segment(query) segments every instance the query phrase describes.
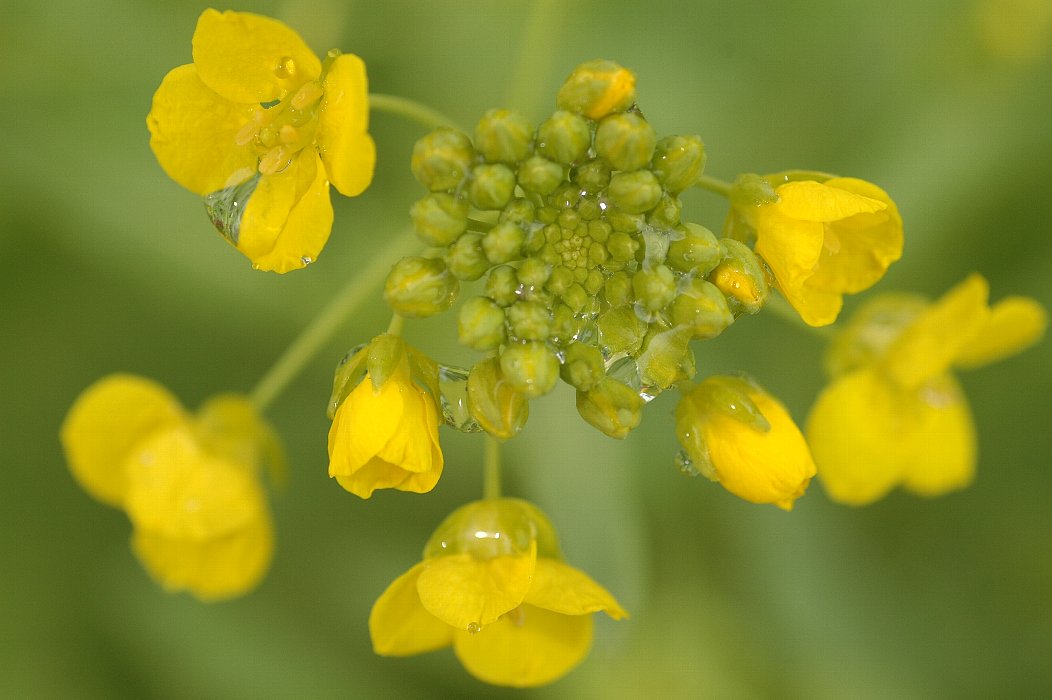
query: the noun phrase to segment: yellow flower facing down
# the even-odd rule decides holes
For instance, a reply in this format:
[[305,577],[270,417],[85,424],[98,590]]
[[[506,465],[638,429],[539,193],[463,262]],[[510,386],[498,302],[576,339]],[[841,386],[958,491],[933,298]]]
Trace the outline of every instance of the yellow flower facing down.
[[[343,488],[363,498],[369,498],[376,489],[393,488],[422,494],[434,488],[441,475],[444,463],[438,435],[439,415],[437,403],[437,366],[397,337],[385,334],[377,338],[338,369],[332,405],[337,405],[328,437],[329,475],[337,480]],[[364,369],[365,375],[352,389],[350,385]]]
[[702,474],[724,486],[728,491],[752,503],[773,504],[785,510],[791,510],[796,499],[803,495],[816,469],[805,440],[784,406],[753,382],[741,377],[715,376],[708,378],[683,395],[676,409],[676,432],[682,447],[691,461]]
[[196,415],[188,415],[168,390],[148,379],[119,373],[99,380],[77,397],[62,426],[61,439],[72,473],[85,490],[99,501],[125,510],[133,526],[132,548],[150,575],[171,592],[186,590],[205,601],[239,596],[255,587],[268,569],[273,550],[273,525],[258,471],[264,460],[278,466],[282,459],[277,439],[246,398],[226,394],[210,399]]
[[203,197],[214,223],[223,235],[252,261],[254,268],[282,273],[303,267],[317,258],[330,235],[333,217],[328,184],[347,196],[357,196],[370,185],[375,163],[375,146],[368,132],[367,78],[364,64],[358,56],[331,51],[323,64],[296,33],[276,20],[253,14],[207,9],[200,16],[193,38],[193,62],[170,71],[154,96],[147,123],[151,136],[151,147],[165,172],[180,185]]
[[394,581],[377,600],[370,614],[369,627],[375,653],[387,656],[409,656],[451,646],[468,672],[489,684],[517,687],[534,687],[558,680],[581,662],[591,648],[593,613],[602,611],[616,620],[628,616],[615,599],[589,576],[563,563],[556,535],[547,518],[533,505],[517,499],[494,499],[471,503],[455,511],[440,525],[425,547],[424,560]]
[[990,307],[986,280],[973,274],[932,304],[916,296],[893,295],[874,298],[858,310],[830,347],[828,367],[833,379],[819,395],[807,420],[806,431],[824,489],[833,500],[850,505],[864,505],[880,499],[898,485],[916,494],[931,497],[968,486],[973,479],[977,460],[976,433],[967,400],[951,369],[977,367],[1018,353],[1041,338],[1047,323],[1047,313],[1036,301],[1023,297],[1008,297]]
[[787,175],[764,178],[774,187],[774,200],[755,204],[736,204],[735,216],[741,218],[755,238],[755,249],[771,269],[778,289],[807,324],[821,327],[834,322],[841,308],[843,295],[863,291],[881,279],[890,265],[901,257],[903,245],[903,224],[896,205],[880,187],[859,179],[835,177],[820,181],[793,179]]

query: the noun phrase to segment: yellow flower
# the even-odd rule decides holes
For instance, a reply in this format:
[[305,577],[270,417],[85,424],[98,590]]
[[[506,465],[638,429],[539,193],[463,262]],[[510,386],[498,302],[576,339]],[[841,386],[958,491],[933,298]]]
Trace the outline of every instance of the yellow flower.
[[728,491],[750,502],[761,504],[773,504],[785,510],[791,510],[796,499],[803,495],[816,469],[806,442],[784,406],[753,382],[742,377],[716,376],[708,378],[683,395],[676,409],[676,430],[680,443],[694,466],[707,477],[722,484]]
[[[424,494],[434,488],[441,475],[444,462],[438,435],[439,416],[437,404],[437,367],[425,357],[394,336],[384,334],[375,339],[339,369],[333,403],[337,405],[328,437],[329,475],[336,478],[343,488],[363,498],[369,498],[376,489],[391,488]],[[365,377],[348,393],[348,378],[359,373],[367,365]],[[414,379],[423,383],[427,390],[418,385]]]
[[965,487],[973,480],[977,457],[975,430],[968,403],[951,369],[977,367],[1018,353],[1041,338],[1048,321],[1045,311],[1034,299],[1009,296],[991,307],[988,303],[988,284],[980,275],[973,274],[932,304],[913,296],[894,295],[875,298],[859,309],[830,347],[828,368],[834,380],[820,393],[808,419],[806,430],[824,488],[832,500],[851,505],[865,505],[881,498],[898,484],[917,495],[934,496]]
[[166,173],[180,185],[204,197],[215,225],[257,268],[281,273],[303,267],[317,258],[330,233],[333,215],[329,194],[329,182],[346,197],[358,195],[370,185],[375,163],[375,146],[368,132],[367,82],[364,64],[358,56],[331,51],[323,65],[295,32],[276,20],[254,14],[208,10],[201,14],[192,40],[194,62],[171,70],[157,91],[147,121],[153,151]]
[[103,378],[84,391],[75,401],[61,427],[61,439],[72,474],[86,491],[100,501],[125,510],[133,526],[132,547],[148,572],[169,591],[187,590],[204,601],[238,596],[255,587],[269,566],[273,550],[273,529],[267,500],[259,478],[259,466],[265,459],[279,467],[282,455],[275,436],[244,397],[230,395],[213,396],[194,417],[186,413],[175,398],[161,385],[138,376],[118,374]]
[[771,186],[783,181],[773,189],[777,199],[754,206],[737,206],[735,214],[744,220],[755,236],[755,250],[765,261],[773,273],[777,287],[806,323],[815,326],[827,325],[835,320],[841,308],[843,295],[863,291],[881,279],[889,266],[901,257],[903,242],[902,220],[894,203],[886,193],[876,185],[854,178],[829,178],[822,181],[790,179],[788,175],[766,177]]
[[452,646],[460,662],[474,677],[497,686],[530,687],[552,683],[583,661],[592,643],[592,613],[603,611],[616,620],[628,615],[608,592],[583,573],[563,563],[558,540],[547,518],[533,505],[517,499],[495,499],[471,503],[455,511],[440,525],[425,547],[423,560],[393,582],[375,602],[368,623],[375,653],[387,656],[407,656]]

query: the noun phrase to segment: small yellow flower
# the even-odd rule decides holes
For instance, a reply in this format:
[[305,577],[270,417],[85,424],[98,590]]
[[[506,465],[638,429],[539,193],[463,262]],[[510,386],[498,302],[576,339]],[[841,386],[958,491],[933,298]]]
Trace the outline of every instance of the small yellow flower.
[[132,547],[148,572],[169,591],[187,590],[204,601],[239,596],[255,587],[268,568],[273,552],[273,528],[266,497],[259,478],[259,464],[268,459],[276,467],[282,460],[276,437],[243,396],[223,395],[209,399],[196,416],[188,415],[169,391],[149,379],[119,373],[99,380],[77,397],[62,426],[61,439],[72,474],[87,492],[105,504],[124,509],[133,525]]
[[874,298],[861,308],[831,344],[828,364],[833,381],[821,392],[808,418],[806,430],[824,488],[832,500],[851,505],[865,505],[881,498],[897,485],[919,495],[935,496],[970,485],[974,475],[977,458],[975,429],[968,403],[951,369],[977,367],[1016,354],[1040,339],[1048,322],[1046,312],[1034,299],[1010,296],[990,307],[987,281],[975,273],[931,304],[919,297],[898,295]]
[[368,624],[375,652],[387,656],[409,656],[451,646],[467,671],[482,681],[501,686],[532,687],[550,683],[564,676],[584,659],[592,643],[592,613],[603,611],[616,620],[628,615],[608,592],[583,573],[563,563],[558,540],[547,518],[533,505],[517,499],[496,499],[471,503],[455,511],[440,525],[425,547],[423,560],[393,582],[374,604]]
[[854,178],[829,178],[822,181],[790,179],[786,176],[769,176],[766,181],[775,186],[776,200],[753,206],[737,205],[735,215],[742,217],[755,236],[755,249],[773,272],[777,287],[806,323],[815,326],[827,325],[835,320],[841,308],[843,295],[863,291],[881,279],[889,266],[901,257],[903,242],[902,220],[894,203],[886,193],[876,185]]
[[[329,475],[336,478],[343,488],[363,498],[369,498],[376,489],[392,488],[424,494],[434,488],[441,475],[444,462],[438,435],[439,415],[436,403],[437,367],[395,336],[382,335],[361,351],[341,369],[352,375],[368,361],[365,377],[343,398],[339,397],[347,388],[337,387],[336,403],[342,401],[335,412],[328,439]],[[429,390],[417,385],[416,379],[423,383]]]
[[682,446],[692,463],[707,477],[722,484],[728,491],[750,502],[761,504],[773,504],[787,511],[792,509],[795,500],[803,495],[816,469],[805,440],[784,406],[752,381],[739,377],[717,376],[708,378],[683,395],[676,409],[676,432]]
[[193,63],[174,68],[161,82],[147,119],[153,152],[168,175],[182,186],[204,197],[218,229],[259,269],[282,273],[305,266],[317,258],[330,233],[333,216],[328,184],[347,196],[357,196],[370,185],[375,163],[375,146],[368,132],[367,80],[364,64],[358,56],[331,51],[323,65],[295,32],[276,20],[253,14],[207,9],[200,16],[193,38]]

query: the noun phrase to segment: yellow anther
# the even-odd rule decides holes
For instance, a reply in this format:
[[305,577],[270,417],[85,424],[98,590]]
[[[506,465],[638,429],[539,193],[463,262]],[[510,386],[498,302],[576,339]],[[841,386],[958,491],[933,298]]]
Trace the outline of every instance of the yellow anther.
[[273,147],[263,155],[259,163],[258,168],[259,172],[264,175],[272,175],[285,169],[290,162],[289,151],[285,145]]
[[252,142],[258,134],[260,130],[260,125],[257,119],[253,119],[243,125],[236,134],[234,140],[237,146],[243,146]]
[[279,59],[277,67],[273,71],[276,77],[280,79],[289,79],[295,74],[296,70],[295,62],[293,58],[288,56],[283,56]]
[[322,97],[324,91],[319,83],[315,81],[311,81],[302,85],[292,98],[291,104],[293,108],[302,110],[316,103]]
[[284,144],[294,144],[299,140],[300,136],[299,130],[289,124],[285,124],[280,128],[279,135],[280,141]]

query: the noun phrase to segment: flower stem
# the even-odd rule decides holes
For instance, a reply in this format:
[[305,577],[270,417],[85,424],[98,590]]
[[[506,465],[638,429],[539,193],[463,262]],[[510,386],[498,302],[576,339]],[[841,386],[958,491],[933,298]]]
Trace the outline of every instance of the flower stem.
[[483,480],[483,498],[489,500],[501,498],[501,461],[500,442],[490,435],[486,435]]
[[456,126],[452,119],[432,108],[410,99],[398,96],[374,93],[369,93],[368,100],[370,109],[399,116],[432,129],[444,126],[452,127]]
[[518,50],[512,74],[504,98],[506,106],[528,113],[540,104],[540,90],[544,89],[546,83],[539,78],[551,74],[553,61],[558,54],[557,50],[561,36],[559,30],[568,21],[560,14],[563,5],[555,0],[533,0],[529,5],[529,11],[518,44]]
[[391,335],[397,336],[401,336],[405,323],[406,318],[394,312],[386,332]]
[[729,199],[730,190],[732,185],[729,182],[703,174],[699,179],[695,186],[710,191]]
[[389,272],[391,260],[413,252],[419,244],[414,235],[408,233],[394,237],[389,245],[371,259],[370,263],[358,271],[343,289],[338,292],[279,357],[251,391],[248,397],[262,413],[331,338],[346,319],[375,289],[384,279]]

